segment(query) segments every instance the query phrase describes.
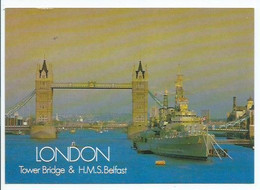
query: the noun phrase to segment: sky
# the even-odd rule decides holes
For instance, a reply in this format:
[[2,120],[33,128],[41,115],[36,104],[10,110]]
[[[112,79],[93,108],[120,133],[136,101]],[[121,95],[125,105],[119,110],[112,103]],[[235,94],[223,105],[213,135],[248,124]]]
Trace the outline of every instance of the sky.
[[[254,97],[254,9],[248,9],[147,9],[87,9],[5,9],[5,79],[6,109],[12,106],[32,91],[35,87],[35,81],[36,65],[42,63],[44,58],[53,66],[54,82],[85,82],[89,81],[104,82],[120,82],[124,83],[131,82],[133,66],[138,66],[139,59],[148,67],[149,79],[149,89],[162,99],[161,93],[166,89],[170,92],[169,102],[172,107],[174,103],[174,84],[179,64],[184,78],[184,86],[185,94],[190,100],[189,108],[200,114],[200,110],[210,109],[212,118],[226,118],[226,113],[232,110],[232,97],[237,96],[237,105],[245,105],[247,100],[250,96]],[[90,113],[131,113],[132,107],[131,90],[54,90],[54,113],[64,114],[71,113],[77,114]],[[26,113],[34,113],[35,107],[35,98],[19,112]],[[149,97],[149,109],[157,104]]]

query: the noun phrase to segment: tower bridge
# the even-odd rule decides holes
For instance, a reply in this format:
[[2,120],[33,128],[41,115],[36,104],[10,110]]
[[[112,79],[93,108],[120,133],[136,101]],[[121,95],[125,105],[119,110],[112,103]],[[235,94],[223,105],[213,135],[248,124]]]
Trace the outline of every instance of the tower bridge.
[[146,130],[147,126],[148,118],[148,79],[147,66],[144,70],[141,61],[139,62],[138,69],[133,68],[132,75],[132,81],[128,83],[98,83],[94,81],[90,81],[81,83],[74,83],[70,82],[64,83],[55,83],[53,80],[53,74],[52,65],[46,63],[46,60],[44,60],[42,65],[38,63],[36,71],[35,89],[27,96],[21,101],[14,105],[6,114],[7,117],[13,114],[26,104],[35,94],[36,96],[36,124],[43,124],[47,125],[52,124],[53,112],[53,94],[54,90],[63,89],[121,89],[132,90],[132,125],[128,128],[128,132],[129,136],[133,135],[142,131]]

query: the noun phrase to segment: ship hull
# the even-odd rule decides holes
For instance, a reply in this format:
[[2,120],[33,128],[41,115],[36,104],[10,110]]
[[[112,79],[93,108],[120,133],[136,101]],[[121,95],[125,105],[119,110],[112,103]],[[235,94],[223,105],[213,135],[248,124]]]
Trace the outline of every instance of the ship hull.
[[192,159],[196,159],[205,160],[208,158],[209,154],[209,149],[212,149],[211,139],[209,136],[203,135],[198,135],[194,136],[181,137],[169,138],[156,138],[146,139],[143,141],[135,141],[134,144],[138,152],[145,153],[150,153],[167,156],[170,157],[175,157]]

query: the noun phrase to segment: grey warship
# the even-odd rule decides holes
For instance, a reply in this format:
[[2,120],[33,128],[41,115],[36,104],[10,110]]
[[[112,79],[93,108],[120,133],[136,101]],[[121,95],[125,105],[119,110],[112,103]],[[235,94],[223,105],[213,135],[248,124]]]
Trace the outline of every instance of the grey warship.
[[183,75],[178,73],[175,83],[175,107],[168,107],[168,94],[166,90],[164,94],[163,105],[159,110],[155,107],[152,108],[150,120],[147,130],[142,132],[133,139],[133,146],[138,152],[143,153],[150,153],[167,156],[184,158],[205,160],[208,158],[210,150],[214,149],[213,148],[214,136],[209,134],[207,128],[203,123],[203,118],[198,117],[194,111],[189,110],[188,103],[189,105],[188,98],[184,97],[183,80]]

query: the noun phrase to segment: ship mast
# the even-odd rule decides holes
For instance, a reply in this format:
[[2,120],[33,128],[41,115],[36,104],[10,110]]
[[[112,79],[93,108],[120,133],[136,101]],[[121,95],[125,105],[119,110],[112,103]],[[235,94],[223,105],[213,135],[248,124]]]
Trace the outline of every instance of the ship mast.
[[185,96],[184,98],[183,80],[183,74],[181,74],[180,65],[178,65],[178,69],[177,78],[175,82],[176,95],[175,96],[175,109],[179,111],[184,111],[188,110],[188,100]]

